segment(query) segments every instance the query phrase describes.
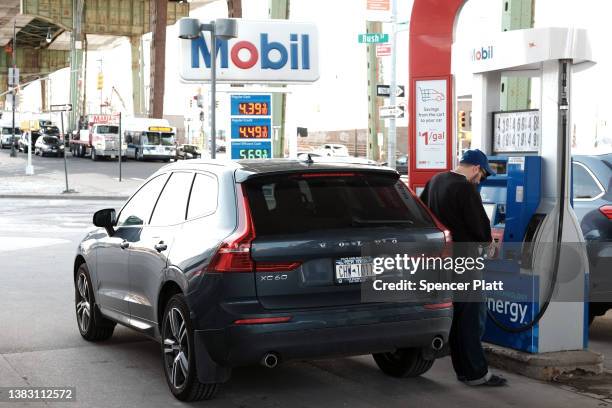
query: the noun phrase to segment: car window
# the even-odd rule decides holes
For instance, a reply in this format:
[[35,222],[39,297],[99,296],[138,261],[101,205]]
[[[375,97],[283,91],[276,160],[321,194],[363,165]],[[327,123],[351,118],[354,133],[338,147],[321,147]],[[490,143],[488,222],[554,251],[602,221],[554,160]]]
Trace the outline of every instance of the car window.
[[433,227],[433,221],[400,180],[387,175],[359,174],[348,173],[328,176],[296,175],[295,177],[277,176],[257,178],[247,184],[247,194],[258,236],[321,231],[340,229],[398,227],[406,228],[417,227]]
[[598,196],[602,191],[596,182],[586,169],[581,165],[573,162],[573,197],[577,199],[589,199]]
[[148,219],[167,178],[167,175],[160,175],[151,180],[146,184],[133,196],[120,213],[118,220],[117,226],[140,226],[145,224]]
[[166,184],[154,209],[150,224],[159,226],[164,225],[172,225],[177,224],[185,220],[186,209],[190,190],[194,175],[189,172],[174,172]]
[[190,219],[209,214],[215,211],[217,207],[218,195],[218,183],[216,177],[198,173],[195,177],[189,201],[188,208],[187,218]]

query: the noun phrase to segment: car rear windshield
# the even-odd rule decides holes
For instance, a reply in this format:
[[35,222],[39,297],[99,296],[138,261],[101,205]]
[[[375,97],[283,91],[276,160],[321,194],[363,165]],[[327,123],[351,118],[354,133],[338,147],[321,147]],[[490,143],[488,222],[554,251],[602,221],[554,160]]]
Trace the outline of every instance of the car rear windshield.
[[[13,133],[13,129],[9,127],[6,127],[2,128],[2,134],[7,135],[12,135]],[[14,131],[16,135],[20,135],[21,134],[21,130],[19,128],[15,128]]]
[[48,144],[60,144],[60,142],[58,138],[49,136],[45,136],[43,139],[44,142]]
[[99,125],[96,130],[98,134],[118,134],[119,132],[119,128],[118,126],[110,125]]
[[433,220],[412,195],[404,184],[394,175],[359,173],[322,174],[308,173],[307,174],[257,177],[246,182],[246,190],[257,235],[272,235],[354,228],[411,228],[434,227]]

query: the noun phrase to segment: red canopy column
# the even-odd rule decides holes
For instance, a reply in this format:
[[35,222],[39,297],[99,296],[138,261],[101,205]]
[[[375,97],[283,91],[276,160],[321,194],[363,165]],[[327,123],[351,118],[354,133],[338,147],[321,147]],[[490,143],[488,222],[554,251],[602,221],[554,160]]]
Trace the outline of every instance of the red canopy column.
[[[409,121],[408,141],[409,163],[409,185],[414,190],[425,185],[430,178],[437,173],[448,170],[452,167],[453,143],[452,131],[453,109],[453,91],[451,69],[451,51],[454,27],[457,13],[466,0],[415,0],[410,21],[409,60],[409,99],[408,103]],[[433,101],[439,105],[443,97],[446,103],[446,127],[436,134],[434,143],[441,141],[440,136],[444,138],[445,149],[438,148],[439,153],[429,153],[438,156],[439,167],[433,168],[430,161],[417,157],[417,137],[428,138],[432,135],[417,134],[417,98],[421,98],[420,103],[424,104]],[[420,89],[417,95],[417,84],[424,85],[419,88],[428,88],[427,84],[433,85],[445,85],[441,81],[446,81],[444,94],[433,89]],[[420,82],[422,81],[437,81],[435,82]]]

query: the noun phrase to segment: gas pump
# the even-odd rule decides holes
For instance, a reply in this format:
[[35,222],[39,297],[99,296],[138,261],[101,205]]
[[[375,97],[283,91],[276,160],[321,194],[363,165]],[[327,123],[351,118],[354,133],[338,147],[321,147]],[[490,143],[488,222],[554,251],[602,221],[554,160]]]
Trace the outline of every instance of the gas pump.
[[[588,264],[581,231],[570,203],[570,158],[568,133],[570,117],[570,83],[572,70],[579,64],[592,60],[587,34],[584,30],[563,28],[538,28],[501,33],[495,37],[477,44],[470,52],[473,74],[473,125],[472,148],[479,148],[486,153],[497,175],[488,178],[480,187],[481,197],[491,223],[496,252],[486,263],[487,278],[504,280],[504,292],[489,293],[487,299],[488,319],[484,341],[530,353],[586,349],[588,321],[585,301],[588,284]],[[527,76],[539,79],[539,109],[517,112],[499,112],[501,75],[508,76]],[[469,53],[456,52],[454,47],[453,64],[460,63],[458,58]]]

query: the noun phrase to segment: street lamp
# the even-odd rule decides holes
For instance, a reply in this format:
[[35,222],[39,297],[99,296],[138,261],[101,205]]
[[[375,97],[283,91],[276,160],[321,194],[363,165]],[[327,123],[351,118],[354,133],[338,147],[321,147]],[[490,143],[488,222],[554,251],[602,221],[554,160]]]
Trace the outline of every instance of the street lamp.
[[203,24],[197,19],[193,18],[183,18],[179,20],[179,38],[190,40],[196,39],[201,36],[203,31],[207,31],[211,33],[211,123],[211,157],[213,160],[216,156],[216,70],[217,38],[224,40],[228,40],[237,37],[238,33],[237,21],[233,19],[222,18]]

